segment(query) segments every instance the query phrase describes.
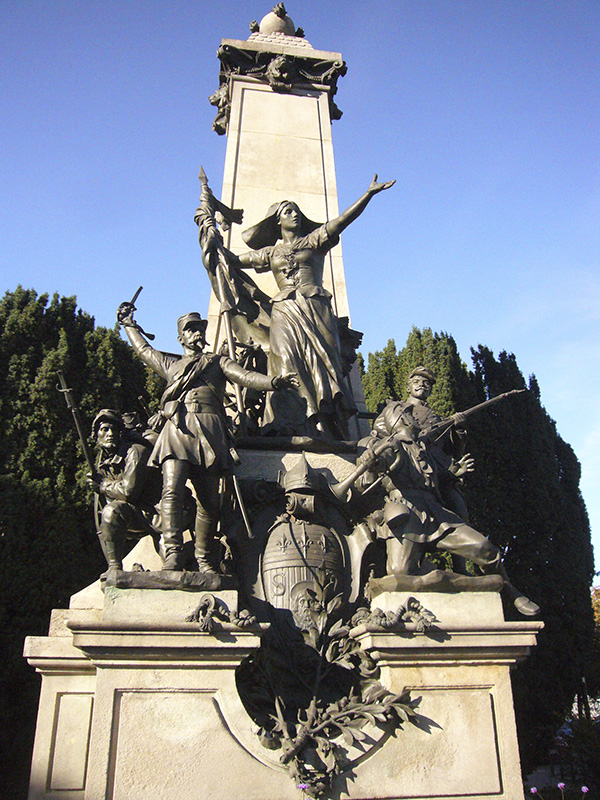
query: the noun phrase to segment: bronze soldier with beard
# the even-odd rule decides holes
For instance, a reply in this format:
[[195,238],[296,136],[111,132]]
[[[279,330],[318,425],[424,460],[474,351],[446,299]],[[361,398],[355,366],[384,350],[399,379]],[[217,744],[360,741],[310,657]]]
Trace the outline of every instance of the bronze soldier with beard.
[[160,430],[149,461],[149,465],[161,468],[163,479],[161,510],[163,542],[166,554],[163,570],[181,571],[183,566],[184,503],[186,480],[190,480],[196,495],[195,553],[199,571],[208,575],[215,589],[220,581],[210,558],[217,527],[220,499],[219,484],[221,477],[231,471],[233,460],[224,409],[225,388],[227,380],[255,390],[271,391],[294,387],[298,384],[293,374],[269,376],[244,369],[228,357],[204,352],[207,322],[196,312],[185,314],[177,322],[178,338],[184,350],[182,357],[160,352],[147,342],[133,318],[133,307],[129,302],[120,306],[117,316],[138,356],[168,383],[160,402],[159,423]]

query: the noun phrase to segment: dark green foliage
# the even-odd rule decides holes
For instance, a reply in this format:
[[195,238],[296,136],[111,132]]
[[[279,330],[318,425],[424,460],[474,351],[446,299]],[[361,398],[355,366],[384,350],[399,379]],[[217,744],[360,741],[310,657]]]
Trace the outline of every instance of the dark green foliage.
[[466,367],[459,356],[454,339],[446,333],[437,334],[427,328],[421,331],[413,327],[405,347],[397,352],[394,340],[390,340],[383,350],[368,356],[368,368],[363,377],[366,404],[369,411],[376,411],[382,408],[387,399],[401,399],[407,396],[406,388],[409,375],[416,366],[423,365],[433,370],[437,378],[430,400],[431,406],[442,416],[450,415],[460,404],[473,405],[478,401],[474,394]]
[[595,586],[592,590],[592,604],[594,616],[594,633],[593,644],[589,651],[589,670],[587,678],[587,690],[592,698],[600,699],[600,586]]
[[[495,406],[473,422],[469,446],[480,468],[467,482],[466,493],[474,524],[490,536],[503,550],[505,565],[515,584],[541,606],[545,626],[531,655],[514,673],[513,684],[522,758],[525,768],[542,761],[551,738],[564,720],[588,666],[587,655],[592,640],[593,622],[589,591],[593,571],[593,558],[587,514],[579,489],[580,466],[572,449],[557,433],[555,424],[540,404],[538,383],[532,377],[529,384],[532,391]],[[474,378],[480,392],[488,396],[526,385],[513,355],[501,353],[497,360],[487,348],[480,346],[473,354]]]
[[[368,369],[362,376],[366,405],[369,411],[376,412],[384,405],[387,399],[397,397],[395,384],[399,370],[398,358],[394,340],[390,340],[384,349],[368,356]],[[364,361],[361,357],[360,366],[364,367]]]
[[5,653],[0,681],[0,744],[3,754],[4,797],[25,798],[37,697],[37,677],[21,656],[25,635],[46,635],[51,609],[67,606],[71,595],[96,579],[104,564],[91,517],[90,496],[85,483],[86,467],[71,414],[57,388],[57,370],[62,370],[80,405],[81,414],[87,428],[99,407],[113,406],[121,410],[136,409],[138,395],[145,393],[151,406],[156,404],[157,384],[148,382],[146,370],[115,331],[95,327],[93,318],[77,309],[75,298],[51,297],[18,287],[14,293],[6,293],[0,304],[0,622]]
[[[593,574],[593,560],[587,512],[579,490],[580,466],[572,449],[560,436],[553,421],[540,403],[540,389],[534,376],[526,383],[513,355],[502,352],[497,358],[483,345],[472,351],[473,371],[469,371],[459,358],[452,336],[413,329],[404,348],[397,352],[392,339],[383,351],[369,356],[369,367],[363,379],[368,407],[375,410],[384,397],[405,398],[407,376],[417,363],[432,368],[438,377],[429,402],[444,417],[512,389],[529,388],[528,392],[501,402],[469,420],[467,449],[476,459],[476,471],[465,478],[464,492],[473,524],[501,548],[508,573],[517,586],[540,605],[545,626],[529,659],[515,670],[513,684],[522,760],[525,771],[543,760],[547,746],[567,714],[584,675],[594,683],[593,667],[589,658],[594,631],[589,589]],[[518,618],[513,608],[506,608],[508,618]]]

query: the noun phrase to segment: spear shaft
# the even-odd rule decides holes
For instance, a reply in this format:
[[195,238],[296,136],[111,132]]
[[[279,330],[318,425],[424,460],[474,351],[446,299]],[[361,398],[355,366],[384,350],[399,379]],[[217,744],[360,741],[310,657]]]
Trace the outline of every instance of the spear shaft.
[[57,373],[61,387],[57,390],[63,394],[67,407],[72,413],[78,435],[86,461],[95,479],[97,473],[92,454],[89,448],[87,441],[78,407],[74,397],[73,390],[68,387],[63,373],[59,370]]

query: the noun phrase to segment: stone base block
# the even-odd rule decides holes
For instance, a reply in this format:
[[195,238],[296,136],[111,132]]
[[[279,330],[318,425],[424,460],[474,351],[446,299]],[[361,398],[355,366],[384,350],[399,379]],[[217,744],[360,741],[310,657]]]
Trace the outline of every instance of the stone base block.
[[[207,594],[206,590],[191,591],[144,588],[140,589],[130,588],[124,589],[108,586],[105,591],[105,603],[103,613],[103,621],[115,624],[129,624],[133,622],[152,625],[157,628],[165,624],[183,623],[196,609],[201,598]],[[220,591],[212,594],[224,603],[228,611],[234,614],[238,612],[238,591]]]
[[[29,637],[25,655],[43,676],[29,800],[172,800],[297,800],[300,793],[279,760],[279,752],[264,749],[256,735],[256,727],[241,705],[235,686],[235,668],[260,643],[260,628],[242,631],[225,624],[212,634],[200,633],[197,624],[180,621],[193,597],[189,592],[115,589],[119,597],[107,597],[104,611],[73,609],[57,614],[48,637]],[[336,782],[329,796],[333,800],[404,800],[444,798],[515,800],[523,799],[509,672],[510,666],[527,654],[541,625],[537,622],[504,623],[498,596],[489,592],[447,596],[437,592],[417,597],[434,612],[439,622],[426,633],[410,628],[397,632],[356,630],[356,638],[379,659],[382,683],[396,694],[408,688],[413,698],[419,699],[417,725],[407,724],[394,737],[373,731],[371,747]],[[404,598],[394,592],[378,597],[382,609],[397,609]]]

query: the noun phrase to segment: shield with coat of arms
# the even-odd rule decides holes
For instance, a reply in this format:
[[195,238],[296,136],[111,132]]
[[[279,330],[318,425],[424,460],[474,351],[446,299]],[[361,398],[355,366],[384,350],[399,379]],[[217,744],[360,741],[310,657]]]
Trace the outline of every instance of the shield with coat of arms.
[[336,533],[323,525],[298,519],[286,514],[278,520],[272,528],[263,554],[261,574],[265,599],[276,608],[293,610],[295,594],[294,589],[300,584],[305,585],[326,577],[334,581],[338,591],[342,592],[344,584],[344,553]]

